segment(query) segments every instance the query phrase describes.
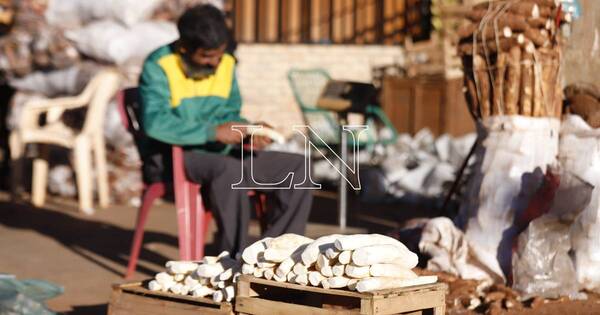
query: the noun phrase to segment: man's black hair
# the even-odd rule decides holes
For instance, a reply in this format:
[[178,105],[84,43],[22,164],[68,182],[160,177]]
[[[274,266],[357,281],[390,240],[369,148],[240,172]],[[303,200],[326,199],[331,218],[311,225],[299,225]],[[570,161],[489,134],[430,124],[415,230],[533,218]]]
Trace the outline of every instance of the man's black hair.
[[179,32],[181,45],[190,52],[192,52],[200,48],[205,49],[215,49],[229,42],[229,34],[223,13],[214,6],[205,4],[192,7],[185,11],[179,19],[177,25]]

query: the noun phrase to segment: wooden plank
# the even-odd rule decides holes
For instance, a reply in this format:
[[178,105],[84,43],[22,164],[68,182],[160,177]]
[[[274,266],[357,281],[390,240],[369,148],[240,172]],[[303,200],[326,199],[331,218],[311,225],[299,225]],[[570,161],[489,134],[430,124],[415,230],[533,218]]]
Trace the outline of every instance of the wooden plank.
[[392,44],[393,42],[394,23],[395,7],[395,0],[385,0],[383,3],[384,9],[383,7],[384,16],[383,14],[384,22],[383,32],[384,44]]
[[405,10],[404,1],[394,1],[394,24],[393,30],[394,34],[393,39],[393,43],[400,43],[404,40],[403,33],[403,28],[405,27],[405,23],[404,14]]
[[142,296],[125,292],[122,292],[115,297],[111,302],[109,313],[109,315],[123,315],[127,314],[140,315],[144,314],[153,315],[182,314],[180,315],[206,314],[213,315],[234,314],[231,310],[226,311],[218,308],[213,308],[197,305],[190,303],[180,303],[170,300]]
[[446,313],[445,309],[445,305],[444,305],[434,308],[434,315],[445,315]]
[[303,305],[268,300],[257,298],[251,298],[238,296],[236,299],[236,311],[241,313],[252,314],[266,314],[281,315],[296,314],[327,315],[360,314],[359,310],[350,310],[326,309]]
[[[381,296],[386,297],[392,295],[414,294],[416,293],[434,291],[446,291],[448,286],[444,283],[431,283],[433,284],[420,285],[404,287],[399,288],[387,289],[377,291],[369,292],[374,296]],[[365,294],[370,294],[368,293],[362,293]]]
[[443,131],[453,136],[461,136],[475,131],[475,123],[472,116],[469,112],[464,94],[462,90],[463,86],[463,82],[462,77],[458,79],[450,79],[446,80],[445,86],[443,108],[443,120],[442,125]]
[[343,41],[347,43],[353,43],[355,35],[354,24],[354,0],[344,0],[343,13]]
[[373,299],[371,298],[365,298],[361,299],[361,306],[360,313],[363,314],[373,314],[374,312],[374,306]]
[[382,299],[374,299],[374,310],[373,314],[392,314],[416,311],[417,310],[432,309],[445,304],[445,291],[432,291],[430,292],[416,294],[404,295]]
[[414,114],[414,133],[426,127],[429,128],[434,135],[440,135],[441,128],[440,127],[441,121],[440,106],[443,96],[443,83],[435,82],[437,83],[426,83],[420,84],[415,88],[414,107],[415,111]]
[[[284,282],[280,282],[254,277],[250,275],[241,275],[239,279],[243,286],[238,285],[238,288],[245,288],[245,283],[254,283],[271,286],[303,291],[309,291],[319,293],[339,295],[362,298],[368,298],[374,296],[381,296],[379,297],[387,296],[393,293],[398,295],[405,294],[415,294],[415,292],[444,291],[447,289],[447,285],[443,283],[438,283],[414,286],[381,290],[377,291],[360,293],[360,292],[338,289],[325,289],[320,287],[306,286]],[[242,294],[247,293],[246,289],[242,289]]]
[[320,23],[319,21],[320,27],[320,41],[326,41],[330,42],[332,40],[331,37],[330,30],[332,26],[332,22],[330,18],[330,14],[332,9],[330,0],[320,0],[321,4],[321,8]]
[[310,15],[311,13],[310,24],[311,22],[310,41],[316,43],[322,39],[321,35],[323,26],[321,25],[321,21],[323,9],[323,3],[327,1],[324,0],[312,0],[311,5],[311,10]]
[[288,288],[286,289],[305,291],[313,292],[332,295],[338,295],[352,297],[356,297],[361,298],[370,296],[372,294],[364,293],[360,293],[352,291],[337,289],[324,289],[319,287],[305,286],[284,282],[279,282],[263,279],[257,278],[247,275],[243,275],[239,277],[239,282],[245,282],[261,284],[275,287]]
[[366,10],[367,0],[356,0],[356,7],[354,11],[356,15],[355,20],[356,21],[354,39],[354,43],[359,44],[364,44],[365,40],[367,12]]
[[333,9],[332,25],[333,29],[332,34],[332,43],[342,43],[343,41],[343,0],[333,0],[333,4],[332,11]]
[[288,20],[289,30],[288,42],[293,43],[299,43],[301,39],[301,0],[288,0],[289,4],[288,9],[289,9]]
[[193,302],[199,302],[212,305],[220,306],[223,303],[216,302],[209,298],[197,297],[178,295],[172,293],[159,291],[152,291],[142,287],[138,286],[132,287],[123,287],[121,288],[123,292],[129,292],[135,294],[152,297],[162,297],[171,298],[190,301]]
[[120,295],[121,294],[122,294],[121,290],[118,288],[114,288],[114,284],[113,286],[113,290],[112,290],[110,299],[108,307],[107,312],[108,315],[112,315],[116,314],[117,310],[116,307],[117,307],[116,303],[113,303],[113,301],[117,301]]
[[238,41],[242,41],[242,31],[243,27],[241,22],[243,17],[243,10],[241,1],[237,0],[238,1],[234,1],[233,13],[235,22],[234,25],[234,38]]
[[366,0],[365,3],[365,26],[364,24],[365,30],[364,39],[366,44],[371,44],[375,43],[376,39],[376,30],[377,24],[376,26],[377,6],[377,0]]
[[410,83],[400,78],[387,76],[383,78],[382,89],[382,108],[391,121],[399,133],[412,133],[413,131],[411,127],[413,120],[411,107],[413,103],[412,87]]
[[[247,314],[320,314],[326,315],[333,314],[364,314],[368,315],[383,314],[392,314],[410,312],[416,315],[422,310],[430,309],[443,310],[447,285],[440,283],[362,293],[337,289],[329,289],[279,282],[242,275],[238,282],[238,292],[236,299],[235,311]],[[353,305],[358,308],[352,309],[326,308],[330,305]],[[330,304],[332,300],[343,298],[348,299],[344,304]],[[298,299],[293,299],[280,300],[281,296],[293,297],[298,293]],[[307,303],[301,296],[310,297],[307,301],[314,301]],[[253,287],[257,291],[253,293]],[[325,302],[326,296],[329,302]]]
[[258,4],[259,14],[259,36],[258,40],[261,42],[276,42],[278,38],[278,24],[279,0],[259,0],[259,6]]
[[257,8],[256,4],[256,0],[245,0],[243,1],[239,1],[241,6],[241,20],[238,20],[241,28],[241,37],[242,41],[247,42],[253,42],[256,40],[255,35],[255,25],[256,27],[255,18],[255,12]]

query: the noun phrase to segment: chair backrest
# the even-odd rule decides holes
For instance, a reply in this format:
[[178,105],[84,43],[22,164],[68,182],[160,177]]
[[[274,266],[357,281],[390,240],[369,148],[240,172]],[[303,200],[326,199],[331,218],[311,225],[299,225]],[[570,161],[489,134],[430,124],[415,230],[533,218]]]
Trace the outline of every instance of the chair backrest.
[[142,173],[144,183],[148,185],[154,183],[161,182],[169,184],[169,187],[173,177],[172,172],[172,158],[171,145],[160,142],[147,136],[143,129],[143,122],[141,118],[142,103],[139,94],[139,89],[136,87],[120,90],[118,96],[118,109],[123,124],[133,137],[134,141],[142,162]]
[[317,101],[323,89],[331,78],[325,70],[321,69],[293,69],[288,72],[288,79],[292,88],[295,98],[303,110],[316,108]]
[[89,133],[102,132],[107,108],[107,106],[120,87],[121,77],[115,70],[103,70],[95,75],[82,93],[82,97],[89,100],[89,104],[83,129],[83,133]]
[[117,108],[119,112],[121,120],[125,129],[131,133],[136,140],[143,136],[143,133],[140,116],[141,106],[139,96],[139,91],[137,87],[132,87],[119,91],[117,95]]

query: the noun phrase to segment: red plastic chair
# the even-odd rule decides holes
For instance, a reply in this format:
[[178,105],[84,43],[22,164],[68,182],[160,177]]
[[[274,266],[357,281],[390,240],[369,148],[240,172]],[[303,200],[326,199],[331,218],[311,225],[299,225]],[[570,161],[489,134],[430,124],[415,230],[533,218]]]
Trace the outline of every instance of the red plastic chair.
[[[204,255],[205,238],[212,216],[211,212],[205,208],[200,191],[202,186],[187,180],[184,169],[183,154],[182,148],[174,145],[172,149],[173,167],[173,175],[175,198],[175,203],[177,211],[179,254],[181,260],[200,260]],[[150,209],[157,198],[163,197],[166,193],[166,183],[158,182],[145,187],[142,199],[142,203],[139,209],[127,270],[124,278],[130,278],[135,272],[143,240],[144,229]],[[261,231],[266,228],[263,218],[265,211],[266,196],[250,191],[248,197],[254,197],[256,213],[261,225]],[[130,127],[139,127],[130,125],[129,121],[134,113],[128,112],[125,102],[125,94],[123,90],[118,96],[118,107],[122,121],[127,130],[131,130]]]

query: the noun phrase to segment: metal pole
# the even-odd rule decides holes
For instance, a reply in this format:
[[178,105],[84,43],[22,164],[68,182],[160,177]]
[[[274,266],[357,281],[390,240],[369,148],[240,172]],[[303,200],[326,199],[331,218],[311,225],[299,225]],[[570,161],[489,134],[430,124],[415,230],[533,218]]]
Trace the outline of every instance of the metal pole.
[[[347,225],[347,183],[346,179],[347,175],[346,167],[340,162],[340,170],[339,193],[338,197],[339,223],[339,227],[341,230],[345,230]],[[348,158],[347,141],[347,135],[342,127],[347,124],[345,119],[340,119],[340,154],[342,161],[347,162]]]

